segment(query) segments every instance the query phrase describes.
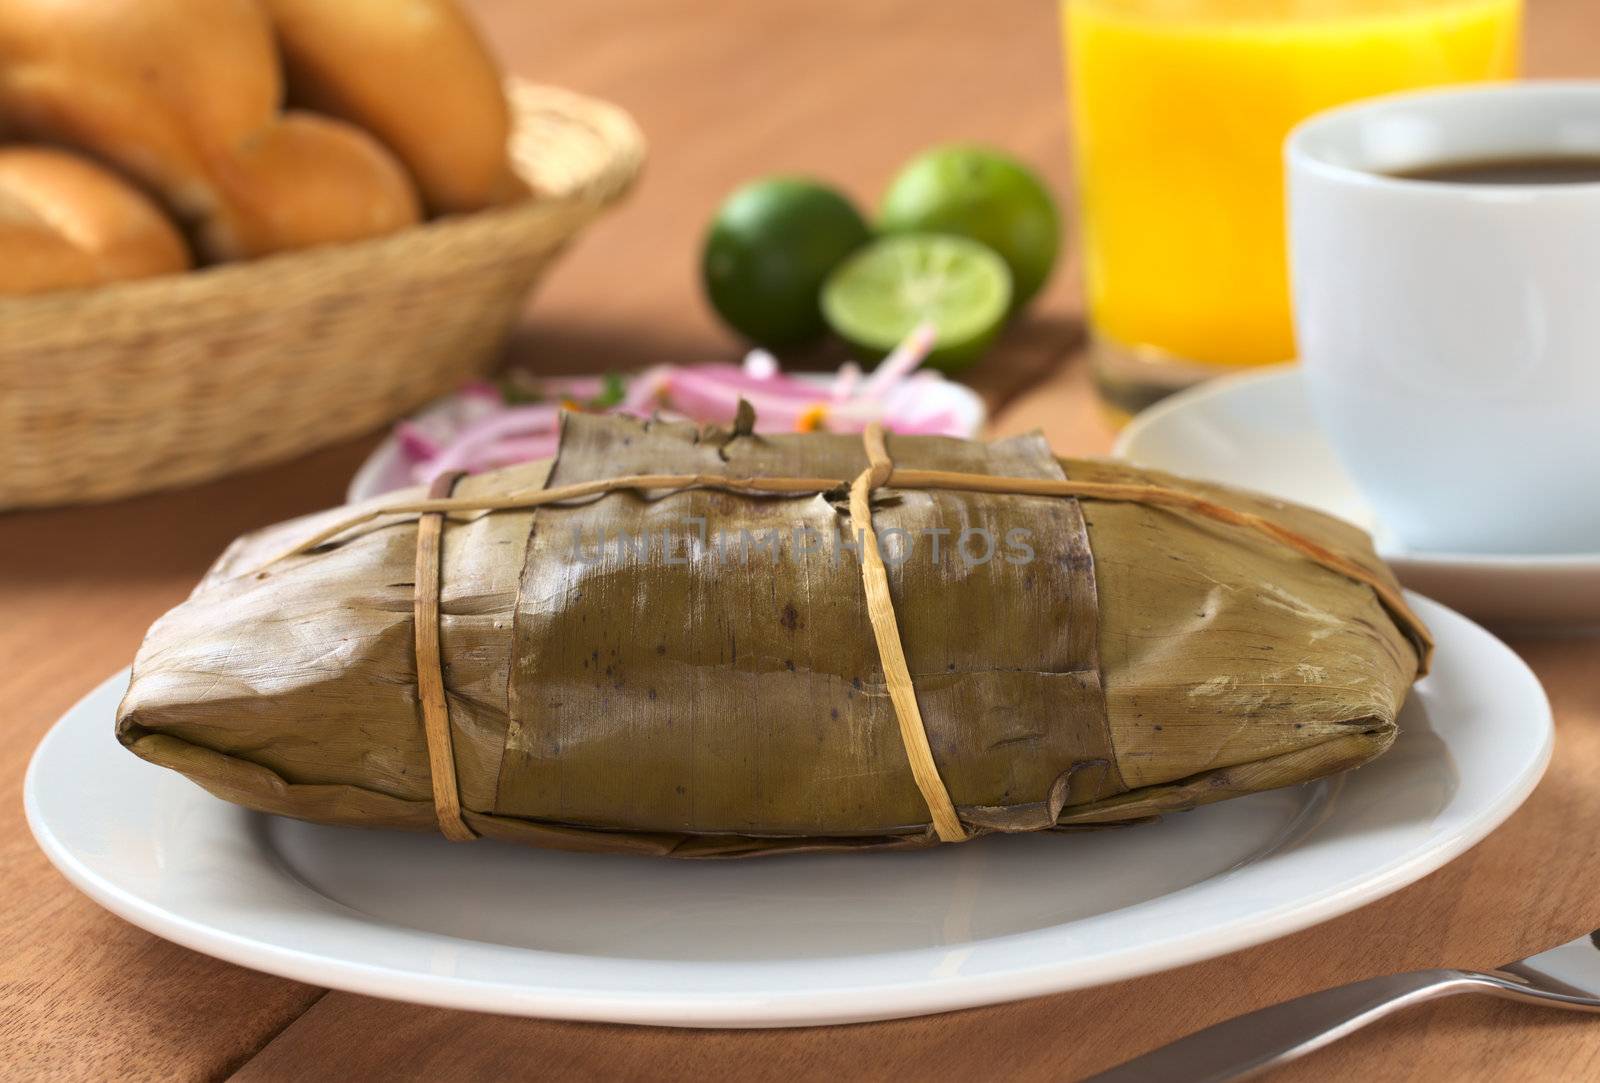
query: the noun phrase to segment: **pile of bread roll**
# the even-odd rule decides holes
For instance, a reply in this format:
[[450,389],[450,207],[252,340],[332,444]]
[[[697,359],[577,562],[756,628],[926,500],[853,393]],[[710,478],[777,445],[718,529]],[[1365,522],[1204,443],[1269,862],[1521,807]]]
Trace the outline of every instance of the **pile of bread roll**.
[[397,232],[428,216],[467,213],[527,196],[507,157],[510,120],[500,71],[456,0],[3,0],[0,4],[0,294],[29,294],[183,271],[192,267]]

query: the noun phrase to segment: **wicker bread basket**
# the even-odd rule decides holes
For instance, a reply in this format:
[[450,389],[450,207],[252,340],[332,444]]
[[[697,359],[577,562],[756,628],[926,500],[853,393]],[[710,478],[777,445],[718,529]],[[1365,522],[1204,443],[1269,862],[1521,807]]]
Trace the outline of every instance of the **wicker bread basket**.
[[531,286],[568,241],[628,188],[643,163],[643,140],[630,118],[616,107],[566,91],[518,83],[509,89],[517,119],[513,158],[537,194],[524,204],[434,221],[392,236],[84,291],[0,300],[0,508],[103,500],[206,479],[289,457],[367,431],[491,368]]

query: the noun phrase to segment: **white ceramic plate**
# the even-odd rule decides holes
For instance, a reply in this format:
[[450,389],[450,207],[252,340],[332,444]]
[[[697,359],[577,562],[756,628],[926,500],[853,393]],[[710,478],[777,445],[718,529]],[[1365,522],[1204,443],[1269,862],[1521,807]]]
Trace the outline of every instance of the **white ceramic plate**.
[[[379,444],[354,474],[347,489],[346,501],[352,503],[414,484],[409,465],[401,453],[398,443],[392,434]],[[976,436],[987,421],[987,409],[982,399],[967,386],[947,379],[930,386],[929,412],[950,411],[968,436]],[[460,427],[456,395],[435,400],[411,419],[423,432],[440,439],[448,438]],[[828,374],[797,373],[799,378],[815,382],[820,389],[827,388],[833,379]]]
[[1359,524],[1373,533],[1379,552],[1407,586],[1488,624],[1517,630],[1600,628],[1600,553],[1563,555],[1484,555],[1411,551],[1388,538],[1316,425],[1298,368],[1276,366],[1215,380],[1167,399],[1137,416],[1120,436],[1113,453],[1137,464],[1257,490],[1322,509]]
[[1274,938],[1350,910],[1418,879],[1486,836],[1521,803],[1544,771],[1553,743],[1549,707],[1535,677],[1508,648],[1469,621],[1425,599],[1412,600],[1438,636],[1437,668],[1410,697],[1395,748],[1374,763],[1341,778],[1226,802],[1135,828],[1078,834],[995,837],[925,852],[792,856],[720,863],[544,852],[486,840],[457,845],[433,836],[324,827],[250,813],[215,799],[180,776],[136,759],[113,740],[113,716],[127,673],[114,676],[66,714],[38,747],[25,782],[26,815],[45,853],[75,885],[126,920],[203,953],[313,984],[449,1007],[539,1016],[693,1026],[801,1025],[904,1016],[1084,987],[1189,963]]

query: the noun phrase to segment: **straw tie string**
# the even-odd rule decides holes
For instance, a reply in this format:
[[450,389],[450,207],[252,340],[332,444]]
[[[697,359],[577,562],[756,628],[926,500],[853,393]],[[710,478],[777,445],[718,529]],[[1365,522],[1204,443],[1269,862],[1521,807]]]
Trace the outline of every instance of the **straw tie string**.
[[889,588],[887,574],[872,524],[870,502],[872,492],[887,483],[893,474],[893,465],[887,451],[881,426],[873,422],[863,435],[870,466],[851,483],[849,498],[852,530],[860,544],[860,560],[867,608],[898,727],[915,782],[928,807],[936,833],[942,842],[963,842],[967,837],[934,759],[908,667]]
[[[439,628],[442,589],[441,572],[443,512],[422,513],[418,521],[413,607],[418,694],[423,717],[435,811],[440,830],[450,841],[469,841],[478,837],[462,816],[447,699],[444,688]],[[430,487],[429,498],[447,498],[464,472],[442,474]]]

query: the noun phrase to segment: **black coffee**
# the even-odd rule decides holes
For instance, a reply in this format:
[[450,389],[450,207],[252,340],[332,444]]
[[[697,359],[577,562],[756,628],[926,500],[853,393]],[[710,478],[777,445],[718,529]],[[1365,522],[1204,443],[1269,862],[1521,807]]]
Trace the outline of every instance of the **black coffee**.
[[1390,175],[1405,179],[1462,184],[1542,185],[1588,183],[1600,183],[1600,156],[1544,156],[1540,157],[1517,157],[1449,162],[1396,172]]

